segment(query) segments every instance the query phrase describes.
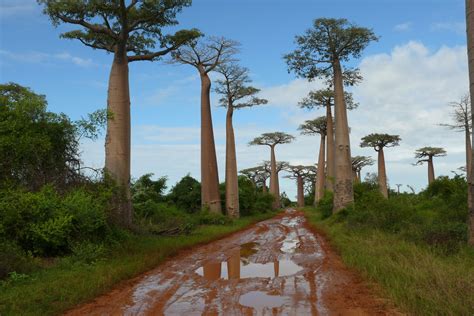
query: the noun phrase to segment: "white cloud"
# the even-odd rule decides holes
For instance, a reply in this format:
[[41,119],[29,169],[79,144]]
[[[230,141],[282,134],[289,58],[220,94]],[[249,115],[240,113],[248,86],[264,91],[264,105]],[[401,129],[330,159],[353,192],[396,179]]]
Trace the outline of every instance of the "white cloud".
[[74,56],[69,53],[65,52],[54,54],[47,53],[35,51],[25,52],[17,53],[19,52],[13,52],[6,50],[0,50],[0,55],[10,60],[19,62],[36,63],[54,63],[58,61],[63,61],[70,62],[80,67],[88,67],[99,66],[90,59],[86,59],[76,56]]
[[90,58],[86,59],[81,58],[76,56],[72,56],[71,54],[64,52],[65,53],[55,54],[54,53],[53,57],[61,60],[68,61],[69,61],[78,66],[83,67],[89,67],[97,65]]
[[38,6],[35,0],[2,0],[0,3],[0,17],[10,17],[28,13],[33,12]]
[[431,29],[434,31],[445,31],[454,32],[458,34],[465,34],[466,28],[466,26],[464,22],[438,22],[433,24],[432,23]]
[[316,81],[310,82],[304,79],[296,79],[287,83],[275,86],[266,87],[262,87],[260,92],[261,97],[265,98],[269,101],[269,105],[273,105],[285,107],[289,106],[292,107],[296,106],[301,99],[307,95],[310,90],[322,88],[320,81]]
[[405,23],[401,23],[394,26],[394,30],[402,32],[403,31],[407,31],[411,30],[412,26],[413,23],[411,22],[403,22]]

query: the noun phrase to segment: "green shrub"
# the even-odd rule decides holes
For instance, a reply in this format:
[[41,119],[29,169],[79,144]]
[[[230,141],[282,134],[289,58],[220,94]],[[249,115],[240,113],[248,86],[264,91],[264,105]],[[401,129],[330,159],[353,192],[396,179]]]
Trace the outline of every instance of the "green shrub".
[[6,278],[9,274],[13,272],[22,273],[27,273],[33,270],[36,266],[31,256],[27,255],[23,249],[13,242],[4,240],[0,240],[0,280]]
[[96,262],[104,257],[106,253],[106,247],[102,244],[98,244],[86,242],[81,243],[73,244],[71,248],[72,250],[72,255],[68,259],[75,263],[78,262],[89,264],[95,263]]
[[317,206],[320,211],[321,211],[322,217],[323,219],[326,218],[330,217],[332,215],[333,207],[333,193],[330,191],[325,191],[324,194],[323,198],[319,201]]
[[168,196],[169,201],[173,203],[178,208],[188,213],[195,213],[201,211],[201,184],[197,180],[193,178],[189,174],[184,177],[172,187]]

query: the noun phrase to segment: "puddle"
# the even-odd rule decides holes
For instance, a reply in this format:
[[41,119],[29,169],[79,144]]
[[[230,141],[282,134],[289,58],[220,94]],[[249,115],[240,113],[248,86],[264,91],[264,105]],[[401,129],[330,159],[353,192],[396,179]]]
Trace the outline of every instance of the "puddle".
[[259,291],[252,291],[240,296],[239,303],[240,305],[253,308],[257,313],[257,315],[262,315],[265,309],[271,309],[279,307],[283,305],[287,302],[289,298],[276,295],[269,295],[263,292]]

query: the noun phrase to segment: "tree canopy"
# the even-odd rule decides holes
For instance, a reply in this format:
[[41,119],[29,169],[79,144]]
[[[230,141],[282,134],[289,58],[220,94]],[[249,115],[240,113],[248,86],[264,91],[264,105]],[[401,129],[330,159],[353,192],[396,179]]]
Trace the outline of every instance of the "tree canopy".
[[352,169],[357,172],[359,172],[363,167],[373,165],[375,161],[371,157],[365,156],[354,156],[356,157],[352,157],[351,162],[352,160]]
[[278,144],[283,144],[292,142],[295,138],[295,137],[289,134],[282,132],[274,132],[272,133],[264,133],[260,136],[255,138],[248,144],[251,145],[266,145],[272,147]]
[[446,150],[440,147],[424,147],[417,149],[415,152],[415,158],[419,160],[415,163],[417,164],[421,164],[433,158],[434,157],[439,157],[446,156],[447,154]]
[[470,98],[468,94],[465,94],[459,101],[455,102],[450,102],[449,106],[450,105],[452,109],[451,115],[452,117],[452,123],[450,124],[443,123],[439,126],[444,126],[456,131],[464,132],[467,129],[471,129],[472,127]]
[[393,147],[398,146],[401,139],[398,135],[372,133],[362,138],[360,146],[363,147],[370,147],[374,148],[375,151],[378,151],[386,147]]
[[[323,108],[327,106],[334,106],[334,89],[319,89],[321,90],[310,91],[306,97],[301,100],[298,104],[301,108],[311,109],[316,108]],[[344,92],[344,97],[347,108],[350,110],[356,109],[359,105],[353,98],[352,93],[348,92]]]
[[322,135],[326,135],[327,133],[327,120],[325,116],[322,116],[312,120],[307,120],[302,124],[300,125],[298,129],[302,135],[313,135],[317,134]]

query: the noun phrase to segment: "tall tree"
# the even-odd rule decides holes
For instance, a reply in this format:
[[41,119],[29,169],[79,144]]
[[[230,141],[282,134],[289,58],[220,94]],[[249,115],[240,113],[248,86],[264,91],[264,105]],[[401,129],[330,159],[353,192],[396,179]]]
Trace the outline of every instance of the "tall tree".
[[318,168],[317,170],[316,181],[315,194],[314,201],[315,205],[321,200],[324,194],[325,182],[325,147],[327,131],[327,121],[326,117],[322,116],[317,118],[313,120],[309,120],[305,121],[305,123],[300,125],[299,129],[303,135],[311,135],[320,134],[320,146],[318,158],[317,163]]
[[360,183],[361,181],[361,171],[363,167],[369,166],[374,164],[374,160],[370,157],[366,156],[354,156],[356,157],[352,157],[352,166],[353,174],[355,181],[355,183]]
[[[265,171],[266,172],[261,174],[262,177],[266,176],[266,178],[265,180],[270,178],[271,176],[271,165],[272,167],[271,161],[264,161],[262,165],[262,167]],[[276,169],[277,181],[281,171],[285,170],[289,164],[288,162],[284,161],[277,161],[276,164]]]
[[55,26],[62,23],[75,25],[80,28],[63,33],[61,37],[69,39],[76,39],[85,45],[95,49],[102,49],[114,55],[109,80],[107,107],[110,114],[107,123],[107,132],[105,148],[105,170],[123,189],[125,198],[121,197],[118,201],[114,216],[115,221],[122,226],[129,227],[132,221],[132,214],[130,190],[130,140],[131,134],[130,117],[129,71],[128,66],[129,62],[148,60],[149,61],[157,60],[200,34],[197,30],[182,30],[172,34],[165,35],[162,28],[179,24],[175,16],[184,8],[191,4],[191,0],[177,0],[161,1],[157,0],[143,1],[114,1],[98,0],[94,1],[80,0],[75,1],[67,0],[38,0],[38,3],[44,5],[44,13],[48,15]]
[[280,208],[280,198],[279,183],[277,169],[277,165],[275,155],[275,147],[280,144],[284,144],[292,142],[295,138],[293,136],[286,133],[280,132],[274,132],[272,133],[264,133],[250,142],[249,145],[264,145],[270,147],[271,154],[271,158],[270,160],[271,164],[270,187],[270,192],[275,198],[273,206],[274,210]]
[[212,116],[210,102],[210,97],[211,81],[208,74],[221,64],[232,62],[237,51],[238,43],[224,38],[210,37],[209,38],[200,40],[195,40],[173,52],[172,57],[176,63],[191,65],[197,69],[199,73],[201,82],[201,184],[202,206],[207,208],[214,213],[222,213],[219,188],[218,170],[212,121]]
[[468,178],[470,176],[471,154],[472,149],[471,142],[471,136],[472,124],[471,117],[472,115],[469,95],[467,94],[460,99],[460,100],[456,102],[452,102],[449,104],[452,108],[452,119],[453,123],[449,124],[442,123],[440,126],[444,126],[456,131],[460,132],[464,132],[465,136],[466,158],[466,174]]
[[[305,207],[304,194],[304,185],[306,181],[314,182],[315,166],[291,165],[286,166],[286,170],[289,174],[286,178],[295,179],[297,183],[297,207]],[[311,179],[309,178],[311,175]]]
[[267,103],[267,99],[258,98],[257,95],[260,90],[248,85],[251,81],[249,77],[248,69],[241,67],[234,63],[220,64],[216,69],[224,78],[217,80],[217,86],[214,90],[223,97],[219,100],[220,105],[227,109],[226,118],[226,169],[225,174],[226,196],[226,208],[228,217],[239,218],[239,198],[238,177],[234,130],[233,125],[233,118],[234,110],[237,110]]
[[[327,172],[328,181],[326,182],[326,186],[329,191],[333,191],[333,184],[335,177],[335,150],[334,125],[331,106],[334,106],[334,90],[327,88],[314,91],[310,91],[309,94],[298,103],[301,108],[311,109],[316,108],[326,108],[327,148],[326,156]],[[358,104],[354,102],[352,94],[348,92],[344,92],[344,96],[347,108],[350,110],[357,108]],[[358,76],[356,72],[352,71],[350,76],[345,83],[348,84],[356,84]]]
[[379,187],[380,191],[385,198],[389,197],[388,196],[387,180],[385,162],[384,152],[384,148],[398,146],[401,139],[399,135],[379,134],[374,133],[366,136],[362,138],[361,147],[372,147],[378,154],[378,179]]
[[[470,100],[474,100],[474,0],[466,0],[466,17],[467,49],[468,60],[469,78],[469,88]],[[470,162],[470,176],[467,177],[468,181],[468,195],[469,223],[468,222],[469,230],[469,244],[474,247],[474,165],[473,167],[474,161],[472,147],[473,147],[471,143]],[[471,101],[471,113],[474,113],[474,105]],[[471,117],[471,125],[474,125],[474,117]],[[473,143],[474,139],[472,139]]]
[[422,147],[424,148],[417,149],[415,152],[415,158],[418,159],[415,165],[420,165],[424,163],[425,162],[427,162],[428,166],[428,184],[431,184],[435,179],[435,175],[433,161],[433,157],[441,157],[446,156],[446,152],[443,148],[437,147]]
[[294,71],[298,75],[311,80],[315,78],[325,78],[331,80],[334,91],[335,115],[335,175],[334,198],[334,211],[338,211],[352,203],[354,199],[353,192],[349,129],[347,115],[347,110],[344,98],[344,73],[341,63],[346,62],[352,57],[358,58],[369,43],[378,39],[370,29],[360,27],[350,23],[345,19],[333,19],[321,18],[314,21],[312,28],[307,30],[304,35],[296,36],[297,50],[285,56],[289,69]]

